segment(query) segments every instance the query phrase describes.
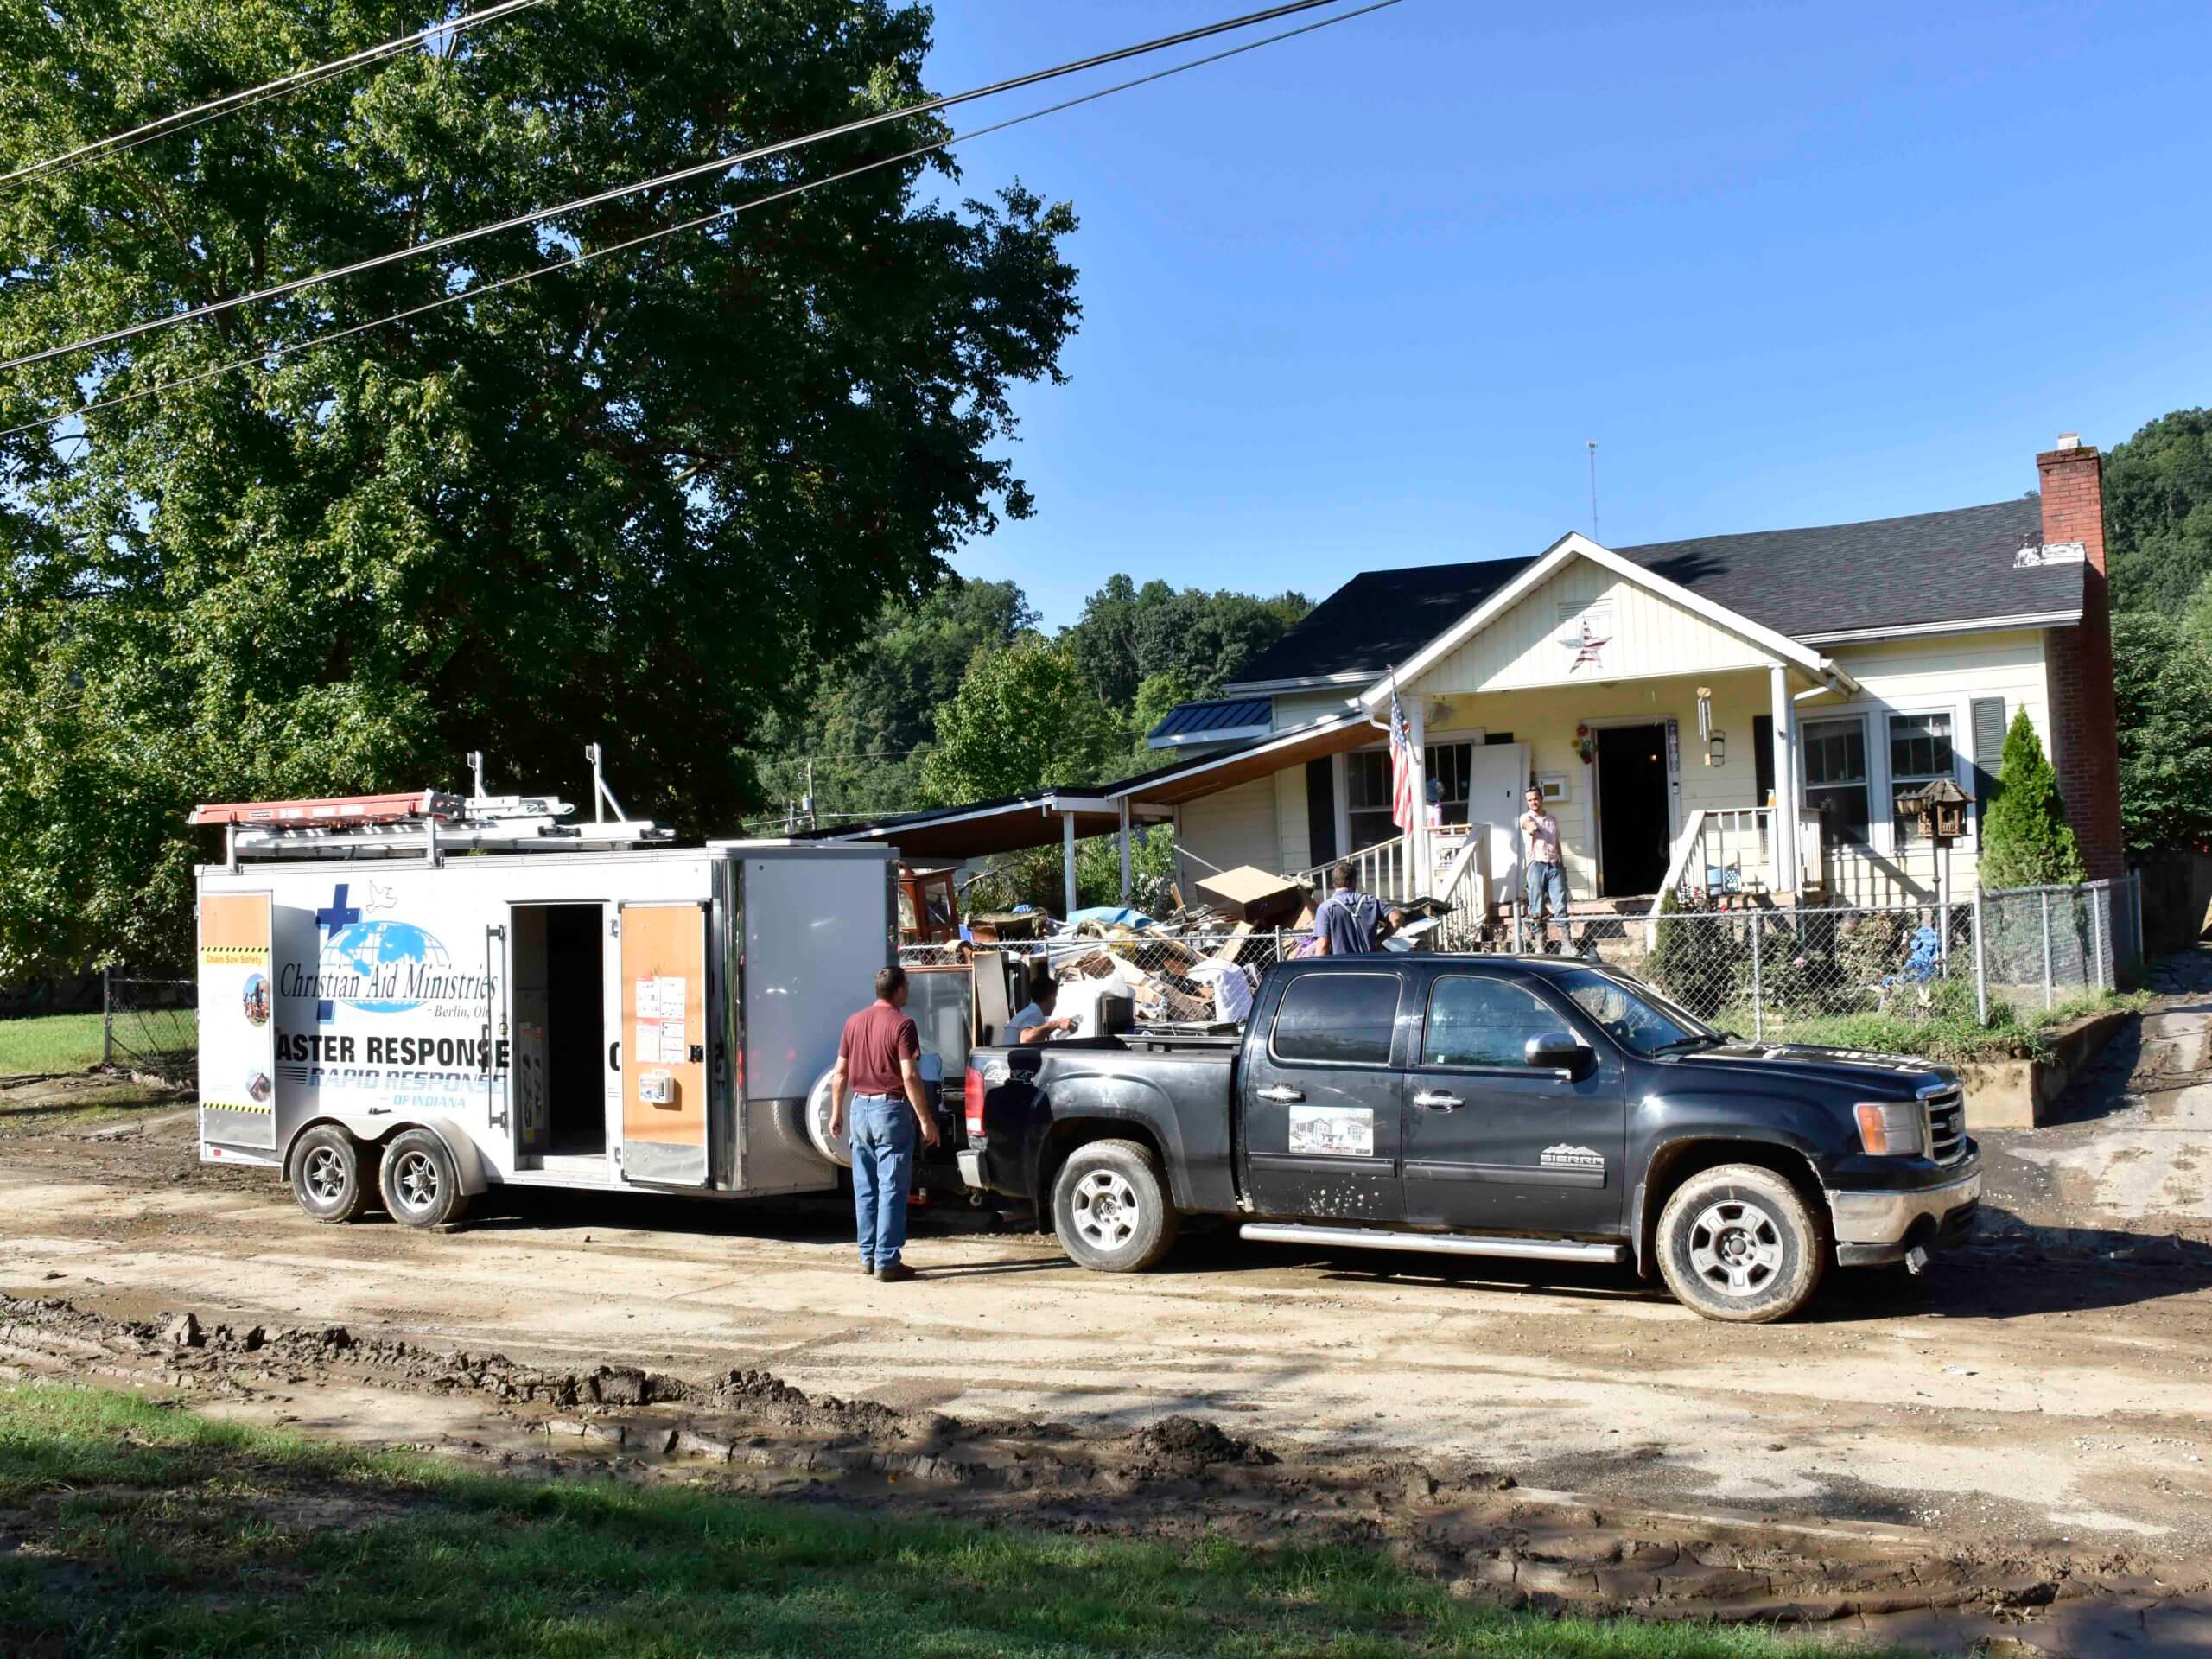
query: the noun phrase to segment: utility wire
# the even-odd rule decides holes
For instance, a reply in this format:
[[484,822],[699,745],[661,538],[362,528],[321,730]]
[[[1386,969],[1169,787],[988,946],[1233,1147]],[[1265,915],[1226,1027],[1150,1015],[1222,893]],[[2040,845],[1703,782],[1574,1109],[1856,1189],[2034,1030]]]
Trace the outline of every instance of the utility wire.
[[1402,0],[1372,0],[1370,4],[1077,96],[961,134],[957,134],[601,247],[590,250],[365,321],[290,343],[278,342],[259,351],[173,380],[86,404],[67,411],[0,430],[0,440],[97,411],[177,391],[286,355],[470,301],[531,280],[733,218],[747,212],[1039,119],[1396,5]]
[[53,171],[77,167],[111,154],[119,154],[268,100],[289,94],[443,35],[454,35],[481,24],[543,3],[547,0],[501,0],[497,3],[414,33],[192,107],[0,175],[0,185],[11,184]]
[[618,187],[498,222],[397,249],[340,267],[295,278],[254,292],[208,303],[1,362],[0,371],[11,371],[112,344],[489,237],[803,148],[810,144],[956,106],[1004,92],[1332,4],[1338,0],[1293,0],[1283,4],[1030,73],[956,94],[926,99],[803,136],[694,164],[639,182]]

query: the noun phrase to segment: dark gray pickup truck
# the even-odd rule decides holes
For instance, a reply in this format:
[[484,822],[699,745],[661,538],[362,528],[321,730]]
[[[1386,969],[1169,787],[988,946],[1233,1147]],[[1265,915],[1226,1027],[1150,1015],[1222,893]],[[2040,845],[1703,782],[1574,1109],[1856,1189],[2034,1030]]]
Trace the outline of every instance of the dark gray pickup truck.
[[1267,973],[1241,1037],[1126,1033],[1080,1041],[976,1049],[965,1080],[963,1175],[971,1186],[1032,1202],[1078,1263],[1109,1272],[1142,1270],[1166,1254],[1185,1215],[1236,1217],[1248,1239],[1558,1261],[1632,1262],[1698,1313],[1718,1320],[1770,1321],[1802,1307],[1827,1268],[1903,1262],[1914,1269],[1971,1230],[1981,1185],[1978,1149],[1965,1133],[1962,1090],[1955,1072],[1919,1060],[1834,1049],[1747,1044],[1715,1032],[1632,979],[1580,961],[1404,954],[1285,963]]

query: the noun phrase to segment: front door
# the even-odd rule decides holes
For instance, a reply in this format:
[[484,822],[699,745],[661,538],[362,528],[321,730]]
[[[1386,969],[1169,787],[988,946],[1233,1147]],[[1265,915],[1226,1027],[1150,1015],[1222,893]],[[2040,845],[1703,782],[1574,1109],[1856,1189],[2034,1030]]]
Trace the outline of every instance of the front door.
[[1566,1030],[1588,1039],[1582,1028],[1526,982],[1470,972],[1440,974],[1431,986],[1414,1061],[1408,1074],[1402,1140],[1408,1219],[1414,1224],[1484,1233],[1617,1233],[1624,1214],[1624,1107],[1619,1064],[1602,1047],[1595,1067],[1578,1080],[1528,1067],[1522,1057],[1529,1037]]
[[622,1170],[626,1180],[640,1184],[702,1185],[709,1177],[706,997],[708,906],[698,902],[623,904],[620,908],[620,1011],[619,1060],[622,1081]]
[[1667,728],[1664,723],[1603,728],[1596,732],[1600,897],[1649,896],[1659,892],[1669,864],[1672,836],[1667,757]]
[[1306,974],[1290,978],[1273,1014],[1266,1040],[1251,1045],[1252,1059],[1242,1084],[1247,1188],[1262,1217],[1389,1223],[1403,1218],[1402,1191],[1397,1165],[1402,1077],[1392,1062],[1403,975],[1378,957],[1372,971]]

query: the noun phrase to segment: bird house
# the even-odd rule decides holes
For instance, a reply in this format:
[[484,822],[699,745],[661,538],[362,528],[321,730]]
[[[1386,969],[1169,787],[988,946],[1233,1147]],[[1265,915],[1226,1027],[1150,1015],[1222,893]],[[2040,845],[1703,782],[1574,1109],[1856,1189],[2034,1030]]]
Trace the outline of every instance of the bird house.
[[1919,834],[1940,842],[1955,840],[1965,835],[1965,810],[1972,799],[1953,779],[1940,779],[1897,798],[1897,807],[1916,817]]

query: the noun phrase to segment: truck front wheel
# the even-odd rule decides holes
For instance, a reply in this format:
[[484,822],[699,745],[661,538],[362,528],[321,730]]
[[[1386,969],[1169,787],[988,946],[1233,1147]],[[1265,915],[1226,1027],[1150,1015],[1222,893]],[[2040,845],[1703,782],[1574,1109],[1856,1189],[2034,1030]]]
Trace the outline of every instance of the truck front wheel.
[[1099,1140],[1078,1147],[1062,1166],[1053,1185],[1052,1210],[1057,1234],[1070,1256],[1080,1265],[1098,1271],[1130,1273],[1144,1270],[1163,1258],[1175,1241],[1179,1222],[1158,1162],[1147,1147],[1127,1140]]
[[1700,1315],[1719,1321],[1762,1323],[1783,1319],[1800,1309],[1815,1293],[1825,1267],[1827,1246],[1818,1217],[1796,1188],[1778,1173],[1758,1166],[1738,1164],[1716,1166],[1689,1178],[1668,1200],[1658,1223],[1656,1252],[1662,1275],[1675,1297]]

